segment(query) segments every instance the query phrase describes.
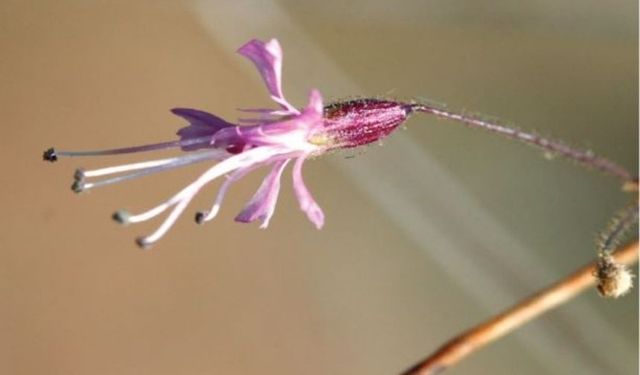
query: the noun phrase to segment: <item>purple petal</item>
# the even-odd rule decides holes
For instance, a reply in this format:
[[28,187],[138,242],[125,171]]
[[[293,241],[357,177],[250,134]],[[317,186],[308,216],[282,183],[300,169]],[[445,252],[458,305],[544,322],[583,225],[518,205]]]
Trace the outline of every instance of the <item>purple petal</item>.
[[236,216],[235,221],[248,223],[257,220],[262,220],[261,228],[266,228],[274,212],[278,197],[280,188],[280,179],[283,171],[290,159],[280,161],[276,162],[269,174],[265,178],[257,191],[242,211],[241,213]]
[[276,39],[272,39],[267,43],[254,39],[239,48],[237,52],[248,58],[254,63],[262,77],[273,100],[289,112],[297,114],[298,112],[291,104],[286,101],[282,92],[281,83],[282,57],[283,58],[282,50],[279,43]]
[[323,113],[323,99],[321,94],[317,89],[312,89],[309,94],[309,101],[307,106],[304,111],[306,115],[306,113],[311,113],[322,117]]
[[294,148],[300,145],[287,143],[292,139],[296,141],[294,133],[302,131],[308,136],[312,134],[318,129],[323,127],[324,122],[323,117],[323,101],[320,92],[314,89],[310,91],[308,104],[300,114],[282,120],[242,129],[242,133],[254,142],[258,144],[271,144],[275,142],[284,146]]
[[317,229],[321,229],[324,223],[324,215],[322,210],[311,195],[303,181],[301,169],[307,155],[298,158],[295,163],[292,173],[294,189],[295,193],[300,205],[301,210],[306,213],[310,221],[315,225]]
[[[212,136],[220,130],[224,128],[236,126],[220,118],[207,112],[194,109],[184,108],[175,108],[171,110],[171,112],[189,122],[189,125],[178,130],[177,134],[180,138],[181,141],[208,136]],[[196,145],[184,146],[183,150],[188,151],[206,147],[209,145],[198,144]]]

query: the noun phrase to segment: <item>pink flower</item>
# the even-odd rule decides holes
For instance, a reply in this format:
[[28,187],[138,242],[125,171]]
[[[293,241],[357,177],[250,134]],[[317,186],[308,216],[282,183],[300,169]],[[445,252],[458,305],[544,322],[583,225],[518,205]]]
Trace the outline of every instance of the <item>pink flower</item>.
[[[266,228],[273,216],[279,193],[281,176],[286,166],[293,160],[293,187],[301,209],[319,230],[324,224],[324,214],[303,181],[302,167],[305,160],[334,149],[354,147],[373,142],[387,135],[403,122],[414,109],[414,105],[379,99],[359,99],[335,103],[324,107],[321,94],[316,89],[310,90],[307,106],[299,110],[285,99],[281,85],[282,51],[277,39],[265,43],[253,39],[237,51],[252,61],[260,73],[274,102],[278,103],[279,109],[242,110],[257,116],[239,121],[245,125],[231,124],[209,113],[193,109],[175,108],[172,112],[188,121],[189,125],[177,131],[180,140],[128,148],[82,152],[57,151],[52,148],[44,152],[44,160],[55,161],[60,156],[82,156],[120,154],[174,148],[181,148],[185,153],[176,157],[146,161],[88,171],[77,170],[72,188],[78,192],[178,167],[206,161],[218,162],[199,177],[160,205],[138,214],[119,211],[113,215],[114,219],[125,224],[145,221],[171,210],[163,222],[153,234],[136,239],[139,246],[146,247],[159,240],[172,226],[198,192],[210,182],[222,176],[226,176],[210,209],[196,213],[196,222],[201,223],[214,219],[229,187],[248,173],[260,167],[271,167],[270,171],[254,195],[234,220],[241,222],[261,221],[260,228]],[[109,175],[117,176],[99,180],[95,178]]]

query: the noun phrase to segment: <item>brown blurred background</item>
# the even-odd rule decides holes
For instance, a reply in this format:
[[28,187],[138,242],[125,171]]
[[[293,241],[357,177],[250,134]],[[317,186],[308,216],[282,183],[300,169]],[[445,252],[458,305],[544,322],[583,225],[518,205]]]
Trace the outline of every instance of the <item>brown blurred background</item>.
[[[248,39],[278,37],[284,49],[284,89],[290,101],[303,105],[309,88],[318,88],[328,100],[352,95],[414,97],[445,103],[454,108],[498,116],[502,121],[561,138],[608,156],[637,171],[638,133],[638,3],[564,0],[511,1],[331,1],[317,2],[273,1],[3,1],[0,5],[0,107],[3,118],[2,157],[3,214],[0,229],[0,374],[395,374],[453,335],[553,281],[594,257],[593,239],[613,212],[627,201],[617,181],[560,160],[549,162],[538,151],[451,123],[417,116],[381,146],[370,146],[363,152],[335,154],[306,164],[305,178],[328,218],[325,229],[317,232],[299,211],[286,174],[278,209],[268,230],[234,223],[232,219],[260,183],[260,172],[235,185],[216,220],[201,228],[193,224],[191,213],[210,204],[216,189],[206,189],[174,229],[149,253],[135,248],[133,237],[152,231],[158,222],[121,228],[108,219],[117,207],[139,211],[157,204],[199,174],[202,165],[76,196],[68,190],[74,168],[112,165],[137,158],[69,159],[50,166],[39,159],[45,147],[88,149],[133,145],[170,139],[182,122],[167,111],[174,106],[191,106],[235,120],[238,108],[270,105],[265,89],[251,64],[233,52]],[[591,291],[466,360],[450,374],[636,374],[638,370],[638,290],[618,301],[604,301]]]

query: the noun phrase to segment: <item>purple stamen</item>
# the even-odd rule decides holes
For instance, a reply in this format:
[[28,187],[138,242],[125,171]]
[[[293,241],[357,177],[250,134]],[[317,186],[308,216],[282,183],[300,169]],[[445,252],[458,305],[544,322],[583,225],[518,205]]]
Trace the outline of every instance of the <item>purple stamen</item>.
[[143,152],[160,150],[179,147],[185,147],[197,145],[210,144],[212,140],[212,136],[205,136],[203,137],[191,138],[175,141],[170,141],[153,144],[112,149],[83,151],[60,151],[52,147],[44,151],[43,156],[44,160],[53,162],[58,160],[59,157],[73,157],[96,156],[116,155]]

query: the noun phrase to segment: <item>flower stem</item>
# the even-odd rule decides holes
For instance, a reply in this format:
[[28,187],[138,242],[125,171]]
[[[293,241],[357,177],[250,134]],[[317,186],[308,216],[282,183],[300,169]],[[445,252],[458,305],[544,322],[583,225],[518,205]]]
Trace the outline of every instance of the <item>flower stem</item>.
[[446,119],[460,122],[472,128],[477,128],[482,129],[528,144],[538,147],[549,153],[559,155],[574,161],[586,167],[595,169],[619,178],[625,182],[638,180],[627,169],[605,158],[596,155],[591,151],[577,149],[559,141],[543,137],[537,134],[523,131],[518,129],[498,124],[468,115],[453,112],[424,104],[412,104],[410,107],[412,111],[430,114]]
[[619,211],[614,215],[609,224],[600,234],[597,242],[598,254],[602,256],[607,254],[614,250],[619,245],[630,230],[638,221],[638,201],[635,200]]
[[[447,342],[434,353],[401,374],[404,375],[433,375],[447,369],[477,350],[510,332],[542,314],[566,302],[597,282],[594,276],[598,261],[594,261],[547,288],[525,299],[509,309],[470,329]],[[638,242],[636,241],[614,252],[613,256],[616,262],[622,264],[632,264],[638,260]]]

